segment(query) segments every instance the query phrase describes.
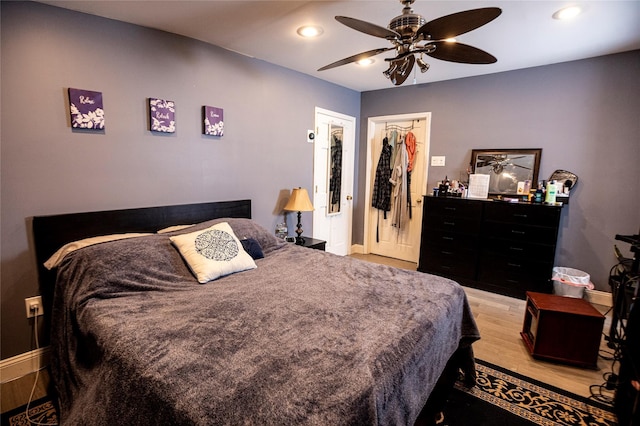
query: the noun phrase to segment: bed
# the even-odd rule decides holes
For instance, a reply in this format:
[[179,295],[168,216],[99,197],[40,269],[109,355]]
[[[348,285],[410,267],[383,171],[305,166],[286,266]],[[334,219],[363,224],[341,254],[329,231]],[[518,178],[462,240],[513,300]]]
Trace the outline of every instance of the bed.
[[[273,425],[338,425],[357,424],[390,425],[431,423],[453,381],[462,370],[468,380],[474,378],[472,343],[480,337],[462,287],[446,278],[369,263],[286,243],[250,219],[252,206],[249,200],[33,217],[33,231],[42,287],[55,288],[51,303],[51,374],[57,393],[62,424]],[[224,240],[234,259],[247,255],[254,263],[200,284],[201,273],[183,243],[225,234],[234,236],[236,242]],[[120,233],[142,233],[136,236],[88,245],[60,257],[59,249],[69,243],[91,237]],[[43,264],[54,257],[59,263],[50,270]],[[187,228],[156,232],[178,224]]]

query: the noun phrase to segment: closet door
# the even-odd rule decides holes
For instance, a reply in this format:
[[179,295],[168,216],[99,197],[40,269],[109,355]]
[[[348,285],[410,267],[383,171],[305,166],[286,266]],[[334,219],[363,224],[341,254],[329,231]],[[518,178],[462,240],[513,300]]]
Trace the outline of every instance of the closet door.
[[[368,175],[367,206],[365,222],[365,252],[417,263],[419,258],[422,227],[422,199],[426,192],[427,172],[428,142],[430,126],[430,113],[420,113],[407,115],[387,117],[374,117],[369,119],[368,149],[369,155],[367,171]],[[392,130],[396,130],[399,136],[411,131],[416,137],[416,148],[410,185],[411,203],[411,217],[399,228],[392,225],[392,211],[387,213],[385,220],[383,211],[371,206],[376,171],[384,137],[390,138]],[[399,152],[399,144],[392,149]],[[392,159],[396,156],[394,152]]]

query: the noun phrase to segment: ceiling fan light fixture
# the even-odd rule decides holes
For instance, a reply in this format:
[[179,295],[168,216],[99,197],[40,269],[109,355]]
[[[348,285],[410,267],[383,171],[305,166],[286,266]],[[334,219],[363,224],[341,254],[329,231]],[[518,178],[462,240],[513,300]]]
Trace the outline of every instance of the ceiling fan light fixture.
[[324,31],[322,27],[313,25],[306,25],[298,28],[296,32],[302,37],[307,38],[312,38],[320,36]]
[[371,65],[376,61],[372,58],[366,58],[355,62],[359,65],[362,66],[369,66]]
[[556,11],[552,16],[553,18],[559,20],[567,20],[573,18],[581,13],[582,9],[578,6],[569,6]]
[[427,72],[430,66],[429,64],[425,62],[422,58],[415,59],[417,64],[420,69],[421,73],[423,73]]

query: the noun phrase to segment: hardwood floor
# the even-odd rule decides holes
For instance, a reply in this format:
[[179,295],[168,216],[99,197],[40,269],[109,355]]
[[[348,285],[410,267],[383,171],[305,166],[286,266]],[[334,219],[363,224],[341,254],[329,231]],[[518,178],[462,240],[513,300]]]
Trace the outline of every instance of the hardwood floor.
[[[520,336],[524,317],[525,301],[465,287],[466,294],[482,337],[474,346],[474,351],[477,358],[585,397],[590,397],[590,385],[601,385],[605,383],[603,375],[612,371],[612,362],[599,357],[597,370],[582,368],[536,360],[528,352]],[[5,412],[27,403],[35,375],[32,374],[1,385],[1,412]],[[386,264],[397,267],[416,271],[416,264],[374,255],[353,254],[352,257],[376,263]],[[39,384],[34,400],[46,395],[49,382],[49,377],[45,369],[40,374]],[[600,355],[608,354],[610,350],[602,338]],[[604,314],[608,310],[605,306],[593,305]],[[610,317],[606,318],[604,330],[608,330]],[[612,392],[604,395],[612,397]]]
[[[527,350],[519,334],[522,330],[526,301],[466,287],[465,291],[482,337],[478,342],[474,343],[474,353],[477,358],[579,395],[586,397],[591,396],[590,385],[603,385],[605,381],[604,375],[612,371],[612,361],[604,359],[601,355],[608,356],[612,355],[603,337],[601,347],[597,370],[577,367],[534,359]],[[373,255],[352,254],[352,257],[416,271],[417,264]],[[611,319],[607,316],[603,330],[608,331]],[[604,315],[608,309],[604,306],[594,305]],[[604,395],[612,397],[614,393],[608,393]]]
[[[36,373],[32,373],[8,382],[0,384],[0,412],[4,413],[20,406],[27,404],[36,378]],[[37,385],[34,391],[33,401],[48,395],[50,382],[49,375],[46,368],[39,371]]]

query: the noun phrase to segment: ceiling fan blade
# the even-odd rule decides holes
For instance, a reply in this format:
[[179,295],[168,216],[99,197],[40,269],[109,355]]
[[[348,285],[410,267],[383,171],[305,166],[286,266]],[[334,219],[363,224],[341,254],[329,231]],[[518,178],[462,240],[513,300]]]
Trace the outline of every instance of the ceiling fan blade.
[[398,33],[389,29],[364,21],[353,18],[341,16],[335,16],[335,19],[341,23],[351,28],[364,33],[370,35],[391,40],[400,39],[401,35]]
[[461,63],[476,64],[489,64],[497,62],[497,59],[492,55],[480,49],[461,43],[453,42],[435,41],[437,42],[432,42],[436,47],[435,51],[426,53],[428,55],[434,58],[446,61]]
[[390,47],[388,48],[381,48],[372,50],[354,55],[332,63],[318,69],[318,71],[322,71],[355,62],[371,57],[390,50],[395,49],[395,47]]
[[480,27],[490,22],[499,16],[502,12],[500,8],[491,7],[489,8],[482,8],[464,11],[444,16],[428,22],[419,28],[416,32],[417,35],[423,35],[426,39],[429,35],[431,40],[441,40],[455,37]]

